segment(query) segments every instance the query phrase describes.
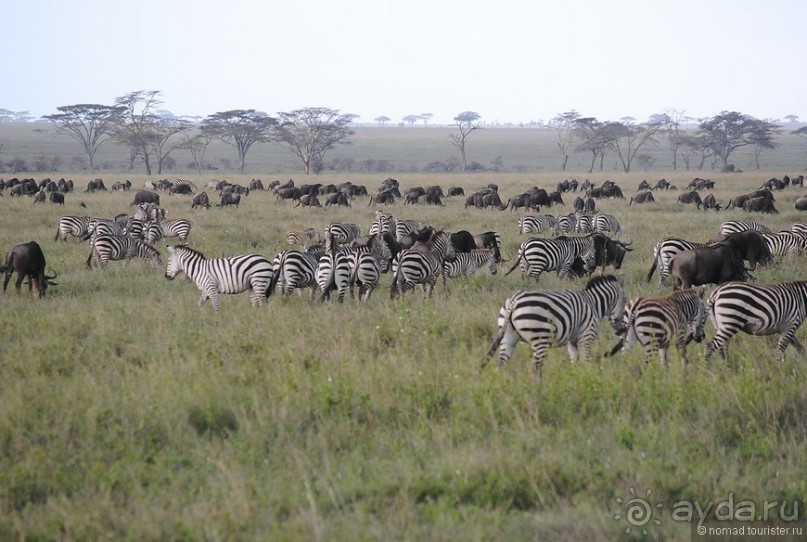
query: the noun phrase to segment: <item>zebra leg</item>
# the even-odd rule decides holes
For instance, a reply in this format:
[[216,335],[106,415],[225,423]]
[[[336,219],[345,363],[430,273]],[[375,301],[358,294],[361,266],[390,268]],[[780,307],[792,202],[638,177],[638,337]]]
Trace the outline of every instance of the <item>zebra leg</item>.
[[576,362],[579,356],[579,352],[578,345],[571,342],[567,343],[567,350],[571,363]]
[[795,336],[798,326],[791,325],[783,332],[777,344],[777,362],[784,362],[784,354],[788,345],[792,343],[798,353],[802,354],[804,350],[801,344]]

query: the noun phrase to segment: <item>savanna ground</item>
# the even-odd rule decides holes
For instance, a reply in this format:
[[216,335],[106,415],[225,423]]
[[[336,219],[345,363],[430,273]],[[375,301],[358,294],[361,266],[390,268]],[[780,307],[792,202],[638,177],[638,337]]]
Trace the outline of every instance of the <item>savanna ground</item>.
[[[590,363],[570,364],[565,349],[552,349],[539,384],[532,378],[528,346],[520,344],[508,367],[479,369],[495,330],[496,315],[505,298],[518,288],[582,288],[584,281],[561,281],[547,274],[535,285],[514,274],[483,275],[437,287],[431,301],[417,291],[391,303],[388,275],[368,303],[321,304],[305,296],[273,297],[259,311],[250,307],[247,295],[225,296],[221,312],[197,305],[199,289],[183,279],[168,281],[141,261],[90,272],[84,265],[90,247],[71,239],[64,245],[53,240],[59,217],[70,213],[107,217],[128,211],[133,193],[80,193],[88,180],[101,175],[107,183],[128,178],[140,188],[146,175],[70,174],[77,187],[63,208],[5,196],[0,201],[0,247],[37,239],[60,282],[41,303],[10,292],[0,299],[0,539],[19,540],[690,540],[691,524],[673,519],[675,503],[744,500],[798,503],[800,516],[807,493],[807,391],[804,386],[805,359],[788,350],[784,364],[774,363],[775,338],[737,337],[730,342],[730,358],[704,365],[702,344],[689,345],[691,364],[683,369],[674,351],[667,369],[638,349],[602,360],[616,338],[605,323]],[[351,209],[304,210],[278,201],[269,193],[252,193],[236,208],[191,211],[188,197],[162,195],[169,217],[191,218],[190,244],[210,257],[256,251],[271,257],[284,248],[286,231],[342,221],[369,227],[376,210],[359,198]],[[703,213],[675,203],[676,193],[666,192],[655,206],[628,206],[626,201],[603,201],[600,208],[617,216],[634,248],[621,272],[629,295],[666,293],[670,287],[644,281],[655,242],[667,234],[702,241],[715,235],[722,220],[750,217],[741,211]],[[453,175],[395,174],[403,188],[424,184],[462,185],[467,191],[496,181],[505,197],[534,185],[551,187],[564,178],[615,179],[629,196],[640,180],[665,177],[682,188],[696,174],[716,180],[718,200],[758,187],[765,179],[802,170],[789,163],[781,169],[731,175],[712,172],[552,173]],[[449,230],[500,231],[509,267],[522,239],[516,225],[519,213],[466,209],[455,197],[442,209],[399,205],[387,209],[398,218],[421,220]],[[373,189],[387,175],[354,173],[305,177],[291,170],[264,179],[293,177],[297,182],[355,182]],[[804,191],[789,189],[776,195],[781,215],[756,217],[777,230],[801,219],[792,202]],[[803,256],[755,273],[758,283],[804,279]],[[648,492],[655,509],[645,528],[627,523],[625,501]],[[216,176],[243,183],[261,174]],[[214,175],[181,174],[201,185]]]

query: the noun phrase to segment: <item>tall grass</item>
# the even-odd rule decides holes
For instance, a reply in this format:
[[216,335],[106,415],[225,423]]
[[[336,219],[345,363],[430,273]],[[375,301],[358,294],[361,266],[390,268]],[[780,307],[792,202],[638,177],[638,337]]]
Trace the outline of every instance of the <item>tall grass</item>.
[[[673,502],[723,500],[730,492],[753,501],[805,499],[804,458],[807,454],[807,391],[803,388],[804,360],[789,349],[784,364],[773,363],[775,338],[739,336],[731,340],[729,359],[703,363],[703,345],[690,345],[691,364],[683,369],[673,351],[669,369],[644,360],[640,348],[606,360],[601,356],[616,340],[606,324],[596,345],[593,362],[570,364],[564,348],[551,350],[540,385],[532,379],[529,349],[522,343],[505,369],[481,368],[503,299],[520,287],[578,288],[583,285],[544,274],[537,285],[517,276],[483,275],[437,287],[432,301],[416,291],[393,303],[388,299],[389,276],[368,303],[320,304],[304,296],[272,297],[263,309],[251,309],[247,295],[224,296],[220,313],[198,306],[199,291],[191,281],[165,279],[144,262],[110,263],[105,271],[88,271],[84,264],[90,247],[71,239],[66,245],[52,240],[62,214],[105,216],[130,211],[131,193],[69,194],[64,209],[7,196],[0,200],[0,247],[37,239],[60,278],[42,302],[10,292],[0,299],[0,539],[19,540],[458,540],[610,540],[644,536],[614,515],[625,512],[615,499],[649,490],[662,508],[644,539],[689,540],[690,526],[670,519]],[[254,191],[235,209],[191,210],[188,197],[162,195],[169,217],[188,217],[194,222],[189,242],[210,257],[256,251],[271,257],[284,247],[286,230],[344,221],[369,226],[375,209],[359,198],[351,209],[301,209]],[[601,208],[618,216],[634,249],[623,270],[629,295],[663,293],[669,287],[644,282],[655,242],[666,234],[704,241],[728,218],[748,217],[740,211],[704,213],[675,203],[676,192],[658,193],[656,206],[628,206],[626,201],[601,201]],[[448,199],[445,209],[398,205],[389,209],[395,216],[478,233],[492,229],[502,233],[505,257],[513,258],[521,240],[516,225],[519,213],[465,209],[461,199]],[[397,176],[404,187],[436,183],[472,188],[497,181],[506,196],[532,185],[555,186],[557,175],[411,176]],[[721,202],[783,172],[714,176]],[[759,283],[803,279],[803,260],[799,258],[756,273]],[[778,230],[801,218],[792,206],[799,192],[790,189],[776,195],[781,214],[761,219]],[[642,176],[610,175],[630,194]],[[351,175],[372,190],[381,179],[376,175]],[[682,187],[690,178],[681,174],[667,178]],[[325,175],[317,182],[345,181],[343,176]],[[79,188],[94,176],[73,176]],[[146,177],[130,177],[140,187]]]

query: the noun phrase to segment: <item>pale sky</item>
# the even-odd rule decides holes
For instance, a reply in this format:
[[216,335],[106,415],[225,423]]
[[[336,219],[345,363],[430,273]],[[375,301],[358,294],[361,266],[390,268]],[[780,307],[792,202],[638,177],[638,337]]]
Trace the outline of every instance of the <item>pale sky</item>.
[[161,90],[165,108],[177,115],[205,115],[232,109],[254,109],[271,114],[307,107],[325,107],[359,115],[366,124],[383,115],[397,122],[409,114],[433,113],[432,123],[450,123],[461,111],[476,111],[485,122],[517,123],[548,119],[569,110],[604,121],[630,116],[644,122],[652,114],[675,110],[695,118],[713,116],[727,109],[763,119],[779,119],[792,113],[807,122],[807,54],[804,43],[807,3],[803,0],[474,0],[181,0],[5,0],[0,8],[4,23],[0,70],[0,108],[29,112],[35,116],[55,113],[58,106],[91,103],[113,105],[115,98],[136,90]]

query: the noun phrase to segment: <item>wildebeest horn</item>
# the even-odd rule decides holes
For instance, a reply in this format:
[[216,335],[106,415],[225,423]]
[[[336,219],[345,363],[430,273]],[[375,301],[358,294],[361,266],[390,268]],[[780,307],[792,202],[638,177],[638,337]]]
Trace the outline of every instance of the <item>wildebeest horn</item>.
[[44,279],[49,282],[56,278],[57,278],[58,274],[54,271],[52,269],[53,275],[49,276],[48,275],[44,275]]

